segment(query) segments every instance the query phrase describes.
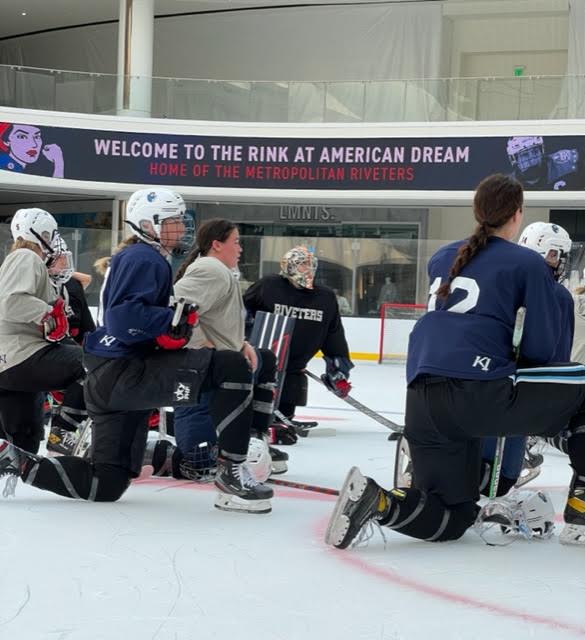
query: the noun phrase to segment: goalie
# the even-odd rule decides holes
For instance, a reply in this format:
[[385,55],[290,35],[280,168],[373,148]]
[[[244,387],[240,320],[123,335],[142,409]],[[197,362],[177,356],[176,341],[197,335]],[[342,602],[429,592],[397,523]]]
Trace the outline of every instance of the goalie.
[[[259,310],[289,316],[297,319],[290,346],[285,378],[278,409],[289,420],[293,418],[297,407],[306,405],[308,388],[307,376],[304,371],[308,363],[320,349],[324,353],[326,371],[322,379],[331,391],[341,397],[346,397],[351,390],[350,371],[354,366],[349,357],[349,351],[334,290],[326,286],[314,284],[318,263],[317,257],[306,246],[296,246],[285,253],[280,262],[280,273],[265,276],[248,288],[244,295],[244,303],[252,318]],[[296,432],[280,423],[272,425],[276,443],[293,445],[297,439]]]

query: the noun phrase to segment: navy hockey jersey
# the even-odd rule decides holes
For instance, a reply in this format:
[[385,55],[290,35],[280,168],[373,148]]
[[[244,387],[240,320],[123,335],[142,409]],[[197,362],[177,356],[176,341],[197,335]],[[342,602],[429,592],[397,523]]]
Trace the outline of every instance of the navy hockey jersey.
[[562,329],[557,284],[552,275],[552,271],[540,255],[531,250],[497,237],[491,237],[486,245],[461,271],[451,285],[451,291],[446,299],[437,299],[435,294],[440,285],[446,280],[459,248],[464,241],[458,241],[438,250],[429,261],[428,270],[430,286],[429,310],[416,324],[410,336],[407,363],[407,384],[423,374],[465,379],[497,379],[514,373],[516,368],[512,345],[512,338],[517,308],[523,306],[527,309],[520,353],[523,360],[536,365],[550,363],[555,356]]
[[85,348],[87,352],[100,357],[114,358],[127,357],[151,352],[155,347],[154,339],[169,330],[173,315],[169,302],[172,289],[172,272],[170,264],[163,258],[155,248],[145,243],[140,242],[131,245],[114,255],[102,289],[97,329],[86,337]]

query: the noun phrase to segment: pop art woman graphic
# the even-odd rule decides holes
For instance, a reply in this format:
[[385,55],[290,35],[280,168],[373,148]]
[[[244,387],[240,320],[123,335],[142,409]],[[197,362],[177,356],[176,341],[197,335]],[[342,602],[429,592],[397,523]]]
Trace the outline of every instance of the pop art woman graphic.
[[5,123],[0,123],[0,170],[6,170],[21,173],[37,173],[32,166],[29,171],[28,166],[37,162],[41,154],[53,165],[52,177],[64,178],[64,163],[63,154],[60,146],[56,144],[43,144],[41,131],[39,127],[32,125]]

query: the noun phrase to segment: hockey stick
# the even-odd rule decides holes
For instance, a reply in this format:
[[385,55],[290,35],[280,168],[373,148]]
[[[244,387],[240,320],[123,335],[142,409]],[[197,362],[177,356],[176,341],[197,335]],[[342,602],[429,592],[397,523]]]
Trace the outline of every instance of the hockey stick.
[[[492,500],[496,498],[497,490],[500,478],[505,444],[506,439],[504,435],[497,438],[489,491],[489,499]],[[518,362],[526,312],[526,307],[520,307],[516,313],[515,323],[513,332],[512,343],[515,355],[516,362]]]
[[[398,424],[388,419],[374,411],[348,394],[347,397],[340,398],[362,413],[391,430],[398,433],[403,433],[404,429],[404,426]],[[305,370],[306,374],[312,379],[326,386],[322,379],[320,377],[308,370]]]
[[315,492],[335,496],[339,496],[339,490],[323,487],[297,482],[274,478],[270,477],[267,481],[268,483],[280,486]]

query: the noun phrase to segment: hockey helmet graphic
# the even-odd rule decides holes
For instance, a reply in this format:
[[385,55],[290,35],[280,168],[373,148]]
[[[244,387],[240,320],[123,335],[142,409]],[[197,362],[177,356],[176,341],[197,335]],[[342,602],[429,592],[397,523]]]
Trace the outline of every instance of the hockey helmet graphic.
[[523,173],[534,167],[538,167],[542,164],[544,157],[544,144],[542,136],[523,136],[519,137],[512,137],[507,140],[507,152],[509,160],[513,167],[517,167],[519,171]]

